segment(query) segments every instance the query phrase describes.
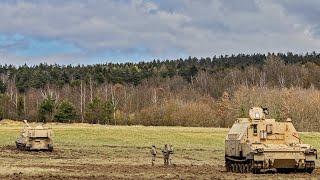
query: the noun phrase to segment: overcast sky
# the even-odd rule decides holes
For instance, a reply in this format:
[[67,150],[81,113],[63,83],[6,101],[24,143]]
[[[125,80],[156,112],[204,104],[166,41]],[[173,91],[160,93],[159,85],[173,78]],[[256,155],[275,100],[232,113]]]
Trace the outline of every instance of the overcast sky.
[[290,52],[301,53],[314,51],[318,52],[320,45],[320,0],[314,0],[181,0],[0,0],[0,64],[37,64],[41,62],[65,64],[89,64],[109,62],[121,62],[160,59],[171,59],[190,56],[204,57],[223,54],[242,53]]

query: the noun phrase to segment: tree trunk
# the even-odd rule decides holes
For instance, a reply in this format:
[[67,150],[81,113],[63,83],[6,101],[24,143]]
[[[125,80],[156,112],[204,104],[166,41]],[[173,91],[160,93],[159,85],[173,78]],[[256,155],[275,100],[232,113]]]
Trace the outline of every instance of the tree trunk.
[[89,81],[90,85],[90,102],[94,101],[93,100],[93,85],[91,75],[90,78],[90,83]]
[[27,115],[26,108],[26,93],[24,93],[24,95],[23,99],[24,97],[23,101],[23,105],[24,115],[24,119],[26,119],[26,113]]
[[83,80],[81,80],[80,91],[80,105],[81,119],[82,124],[84,122],[83,107]]

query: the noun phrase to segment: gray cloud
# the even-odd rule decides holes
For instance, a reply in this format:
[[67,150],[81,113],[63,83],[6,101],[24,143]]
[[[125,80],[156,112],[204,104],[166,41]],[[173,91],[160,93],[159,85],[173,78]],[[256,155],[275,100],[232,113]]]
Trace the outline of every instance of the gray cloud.
[[320,23],[319,19],[320,11],[320,1],[314,0],[309,0],[304,2],[296,0],[284,0],[279,2],[282,6],[286,14],[287,12],[288,16],[291,16],[297,18],[299,23],[302,24],[307,27],[307,31],[317,38],[319,38],[320,36]]
[[[0,1],[0,34],[12,35],[16,33],[41,39],[58,40],[77,46],[83,52],[76,54],[59,54],[48,57],[35,57],[40,60],[31,61],[37,63],[43,59],[53,59],[49,62],[66,62],[62,59],[74,59],[74,61],[85,62],[84,58],[91,58],[101,54],[113,53],[122,54],[130,59],[130,55],[139,53],[143,56],[151,56],[155,58],[176,58],[182,54],[196,56],[209,56],[221,54],[266,52],[270,51],[281,52],[293,51],[298,53],[316,50],[320,48],[320,42],[318,38],[320,33],[320,22],[316,21],[320,10],[318,0],[309,1],[287,0],[278,1],[250,0],[239,1],[235,0],[118,0],[71,0],[67,1],[59,0],[52,1],[46,0],[40,0],[22,1],[17,0],[13,1]],[[2,57],[7,56],[18,61],[25,61],[26,57],[20,57],[2,47]]]

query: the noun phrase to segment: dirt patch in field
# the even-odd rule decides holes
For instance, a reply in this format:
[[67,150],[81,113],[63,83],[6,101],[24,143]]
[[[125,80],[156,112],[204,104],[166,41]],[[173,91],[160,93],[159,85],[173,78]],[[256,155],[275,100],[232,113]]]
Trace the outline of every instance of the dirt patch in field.
[[78,164],[80,165],[68,166],[47,166],[39,165],[38,167],[44,168],[44,169],[48,168],[52,169],[53,168],[57,169],[69,175],[59,174],[47,174],[35,176],[28,176],[21,173],[17,173],[0,178],[13,179],[75,179],[259,179],[263,178],[272,179],[270,178],[280,179],[299,178],[304,179],[317,178],[320,174],[320,170],[316,169],[313,174],[302,173],[280,174],[261,174],[257,175],[253,174],[242,174],[230,173],[225,171],[223,166],[217,166],[207,165],[195,166],[177,165],[169,167],[160,166],[140,165],[124,165],[118,164],[100,165],[96,165]]
[[[22,158],[43,159],[43,162],[55,159],[60,159],[63,164],[49,164],[33,162],[29,164],[19,164],[11,165],[10,168],[18,169],[13,173],[4,175],[0,175],[0,179],[24,179],[28,180],[39,179],[259,179],[263,178],[270,179],[316,179],[320,177],[320,170],[318,167],[312,174],[302,173],[278,174],[241,174],[226,172],[222,162],[217,159],[218,164],[210,164],[194,165],[178,164],[168,167],[162,166],[160,160],[156,166],[152,166],[145,162],[145,164],[134,164],[137,162],[130,162],[130,157],[126,164],[107,162],[106,158],[98,164],[90,162],[90,164],[84,160],[88,152],[81,150],[57,149],[52,152],[35,152],[21,151],[17,150],[15,146],[2,146],[0,149],[1,157],[5,158],[18,160]],[[35,174],[28,174],[26,170],[27,168],[41,169],[41,173]],[[189,159],[189,157],[184,156],[184,159]],[[72,160],[77,159],[77,161]]]
[[51,152],[47,151],[25,151],[17,149],[16,146],[12,145],[8,145],[6,146],[0,146],[0,153],[2,157],[20,158],[22,156],[31,156],[34,158],[43,158],[62,159],[78,159],[86,155],[88,152],[83,151],[79,150],[75,151],[70,149],[58,149],[58,148]]

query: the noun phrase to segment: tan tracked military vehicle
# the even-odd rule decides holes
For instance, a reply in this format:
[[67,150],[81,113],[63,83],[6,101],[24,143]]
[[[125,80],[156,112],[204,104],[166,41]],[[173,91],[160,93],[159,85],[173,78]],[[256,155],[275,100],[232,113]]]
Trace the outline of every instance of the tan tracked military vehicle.
[[286,122],[276,122],[275,119],[267,119],[266,116],[268,114],[267,110],[259,107],[250,108],[249,114],[249,118],[240,118],[236,120],[225,139],[225,163],[227,171],[243,173],[251,172],[256,173],[261,173],[270,171],[274,172],[287,171],[298,171],[311,173],[315,167],[315,161],[317,157],[317,151],[309,145],[302,143],[297,132],[289,118]]
[[35,127],[31,127],[27,122],[28,121],[24,120],[25,126],[21,133],[20,137],[16,140],[16,145],[18,149],[23,150],[45,150],[52,151],[53,149],[53,140],[52,142],[53,133],[51,129],[44,127],[41,125]]

